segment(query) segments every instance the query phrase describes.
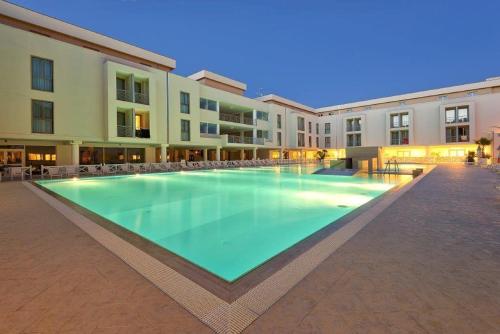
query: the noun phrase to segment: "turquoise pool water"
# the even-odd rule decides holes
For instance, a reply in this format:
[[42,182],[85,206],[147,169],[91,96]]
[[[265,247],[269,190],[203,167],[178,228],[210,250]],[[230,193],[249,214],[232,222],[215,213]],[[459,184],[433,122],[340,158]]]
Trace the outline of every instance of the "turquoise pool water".
[[393,187],[399,181],[395,178],[385,182],[381,179],[361,177],[319,175],[310,174],[319,166],[288,166],[236,169],[231,169],[89,178],[70,180],[43,180],[37,182],[42,186],[92,211],[182,257],[227,281],[233,281],[303,239]]

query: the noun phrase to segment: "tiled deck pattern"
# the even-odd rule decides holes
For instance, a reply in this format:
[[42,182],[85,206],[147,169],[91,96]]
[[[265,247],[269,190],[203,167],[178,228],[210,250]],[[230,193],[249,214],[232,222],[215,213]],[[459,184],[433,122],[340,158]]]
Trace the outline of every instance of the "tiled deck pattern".
[[[499,333],[500,329],[500,221],[495,174],[474,168],[438,167],[324,262],[246,330],[250,333],[314,332],[318,333],[389,332],[440,333]],[[205,333],[211,330],[122,262],[19,183],[2,183],[0,189],[0,332],[79,332],[115,333],[170,332]]]

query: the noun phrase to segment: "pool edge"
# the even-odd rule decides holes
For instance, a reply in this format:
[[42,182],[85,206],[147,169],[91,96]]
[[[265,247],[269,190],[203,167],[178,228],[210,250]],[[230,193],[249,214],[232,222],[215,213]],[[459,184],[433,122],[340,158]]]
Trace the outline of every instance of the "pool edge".
[[[240,332],[261,315],[323,261],[364,227],[384,210],[432,171],[433,166],[425,174],[406,183],[395,187],[341,218],[334,224],[330,224],[293,246],[289,250],[321,232],[327,234],[322,238],[313,241],[311,247],[303,251],[259,283],[235,299],[224,300],[202,286],[143,251],[97,223],[57,197],[70,201],[59,195],[53,196],[48,190],[33,182],[23,182],[23,184],[101,244],[125,262],[188,310],[192,314],[219,333]],[[331,226],[335,227],[325,233],[324,230]]]

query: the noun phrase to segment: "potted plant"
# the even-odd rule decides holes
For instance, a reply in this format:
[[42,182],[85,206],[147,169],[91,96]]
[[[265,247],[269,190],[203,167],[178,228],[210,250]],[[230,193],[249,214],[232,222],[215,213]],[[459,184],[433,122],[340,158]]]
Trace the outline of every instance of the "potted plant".
[[485,147],[491,144],[491,140],[487,138],[483,137],[479,138],[481,139],[475,141],[475,142],[478,146],[478,152],[480,151],[481,156],[480,154],[479,158],[483,158],[483,157],[485,154],[484,149],[485,151]]
[[475,152],[473,151],[468,151],[468,153],[466,161],[469,164],[473,164],[475,160],[474,161],[475,156]]
[[477,153],[478,151],[478,161],[479,165],[482,165],[487,164],[487,160],[488,158],[485,153],[485,147],[491,144],[491,140],[487,138],[483,137],[479,138],[481,139],[475,141],[475,142],[478,146]]
[[323,161],[326,156],[327,151],[325,150],[320,150],[322,151],[318,151],[316,154],[320,162],[324,162]]

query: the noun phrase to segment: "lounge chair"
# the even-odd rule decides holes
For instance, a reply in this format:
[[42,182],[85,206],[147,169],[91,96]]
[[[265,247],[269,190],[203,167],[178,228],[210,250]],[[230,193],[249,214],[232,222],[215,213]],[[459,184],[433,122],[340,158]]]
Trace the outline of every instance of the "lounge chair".
[[130,171],[130,167],[128,163],[124,163],[126,164],[117,164],[113,166],[115,173],[117,173],[128,174]]
[[[55,166],[47,166],[49,167],[45,167],[48,172],[48,176],[49,175],[51,179],[55,177],[63,177],[65,172],[63,167]],[[43,169],[42,172],[43,174]]]
[[111,175],[116,173],[116,166],[114,165],[103,165],[101,169],[103,174],[107,175]]
[[79,166],[77,165],[75,166],[64,166],[64,173],[66,177],[75,177],[79,176]]
[[91,175],[100,175],[101,173],[100,166],[98,165],[87,165],[89,166],[85,166],[86,172]]
[[32,177],[32,170],[31,166],[27,167],[10,167],[8,170],[9,175],[11,180],[13,180],[15,178],[21,178],[23,181],[26,176],[29,176],[30,180]]

